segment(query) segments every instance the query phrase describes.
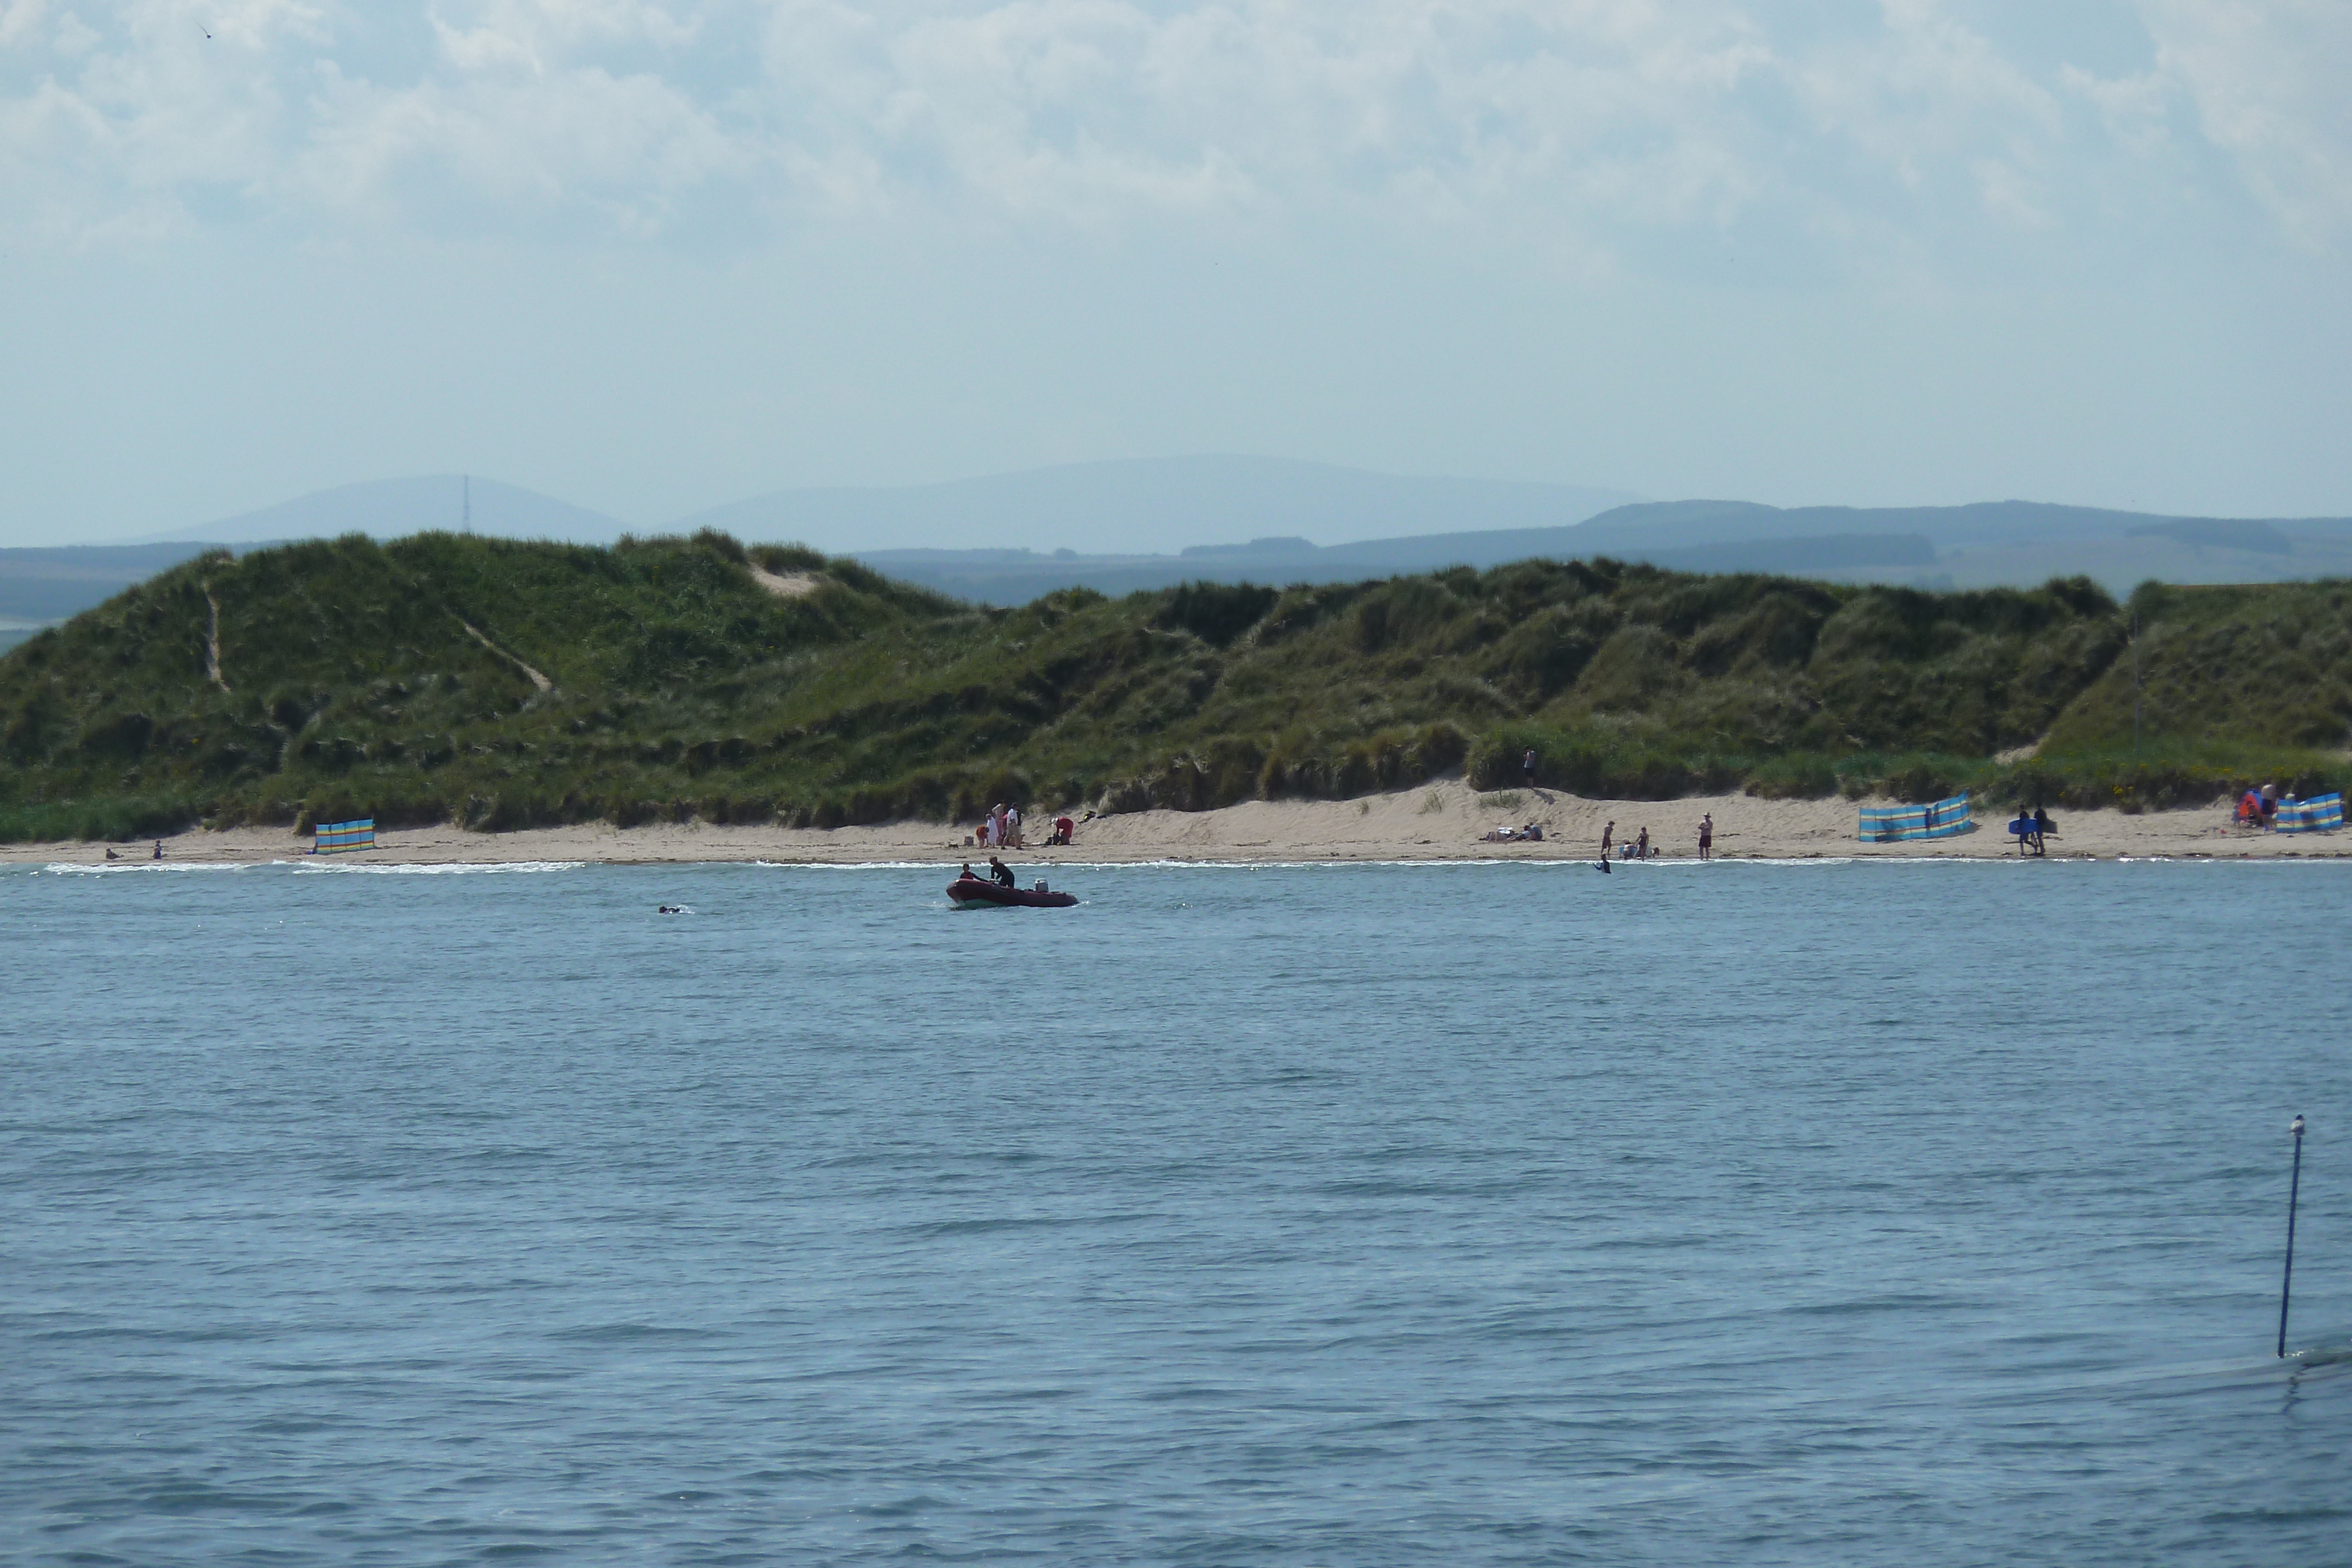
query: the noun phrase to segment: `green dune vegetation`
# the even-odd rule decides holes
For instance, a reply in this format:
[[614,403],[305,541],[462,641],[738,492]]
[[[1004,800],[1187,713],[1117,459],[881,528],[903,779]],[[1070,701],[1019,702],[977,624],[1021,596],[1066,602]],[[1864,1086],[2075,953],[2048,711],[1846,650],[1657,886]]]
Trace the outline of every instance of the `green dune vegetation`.
[[1988,794],[2130,809],[2204,800],[2253,780],[2308,789],[2345,782],[2352,709],[2352,582],[2143,589],[2121,607],[2084,579],[2024,591],[1932,593],[1751,575],[1696,576],[1605,561],[1532,561],[1338,586],[1191,585],[1115,599],[1072,590],[1008,611],[972,609],[800,548],[751,547],[712,533],[593,549],[430,533],[380,546],[361,536],[185,562],[0,656],[0,839],[129,838],[206,824],[293,824],[371,814],[388,827],[448,821],[484,831],[604,819],[835,825],[914,817],[970,820],[1000,798],[1055,807],[1205,809],[1252,798],[1348,797],[1462,770],[1481,786],[1517,784],[1523,750],[1538,749],[1543,784],[1586,794],[1655,799],[1740,788],[1763,796]]

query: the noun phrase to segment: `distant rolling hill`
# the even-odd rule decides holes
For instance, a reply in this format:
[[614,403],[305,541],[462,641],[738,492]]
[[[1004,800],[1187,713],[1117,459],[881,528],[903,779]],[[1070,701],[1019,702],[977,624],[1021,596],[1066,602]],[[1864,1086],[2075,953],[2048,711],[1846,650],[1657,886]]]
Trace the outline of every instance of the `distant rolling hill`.
[[[1573,559],[1592,553],[1572,528],[1423,536],[1318,548],[1301,537],[1260,538],[1246,545],[1192,547],[1176,555],[1091,557],[1070,552],[905,550],[862,551],[856,557],[878,570],[977,602],[1011,606],[1067,586],[1116,594],[1169,587],[1188,580],[1320,584],[1409,574],[1465,564],[1481,570],[1526,559]],[[1895,575],[1931,570],[1937,557],[1929,542],[1917,535],[1839,535],[1686,546],[1664,550],[1625,549],[1619,558],[1693,571],[1759,570],[1816,576],[1875,570]]]
[[1760,571],[1938,589],[2032,585],[2058,577],[2087,576],[2119,595],[2142,581],[2237,583],[2352,577],[2352,518],[2244,519],[2187,518],[2019,501],[1945,507],[1782,509],[1742,501],[1626,504],[1581,523],[1554,527],[1443,532],[1318,546],[1303,537],[1269,537],[1239,546],[1196,546],[1166,555],[1098,555],[1014,549],[856,551],[875,569],[982,603],[1019,604],[1058,588],[1082,586],[1117,594],[1189,580],[1325,583],[1467,566],[1484,570],[1516,559],[1608,558],[1692,571]]
[[692,515],[675,526],[683,533],[708,526],[742,538],[802,542],[822,549],[851,553],[942,547],[979,549],[1057,547],[1118,558],[1173,553],[1185,546],[1234,544],[1263,536],[1289,535],[1328,540],[1479,528],[1550,528],[1570,525],[1636,498],[1626,492],[1554,483],[1400,476],[1283,458],[1213,455],[1080,464],[913,486],[809,488],[782,491]]
[[[1779,507],[1725,500],[1633,501],[1617,492],[1555,484],[1401,476],[1275,458],[1206,456],[1066,465],[934,485],[783,491],[694,515],[672,526],[681,535],[707,527],[755,540],[807,543],[851,556],[903,580],[976,602],[1013,606],[1072,586],[1114,594],[1166,588],[1188,580],[1330,583],[1537,559],[1614,559],[1696,572],[1757,571],[1937,589],[2022,586],[2081,575],[2120,595],[2144,580],[2222,584],[2352,577],[2352,520],[2185,517],[2019,501],[1933,507]],[[625,531],[614,517],[494,480],[444,474],[341,486],[126,548],[0,552],[0,649],[195,551],[199,541],[234,546],[360,532],[383,539],[440,528],[493,536],[607,544]],[[908,543],[969,538],[969,549]]]
[[2118,594],[2145,580],[2214,584],[2314,580],[2352,575],[2352,517],[2250,519],[2178,517],[2011,500],[1942,507],[1773,507],[1741,502],[1696,501],[1634,504],[1595,517],[1578,530],[1581,549],[1662,562],[1673,549],[1852,532],[1916,534],[1933,543],[1937,558],[1930,568],[1903,571],[1876,565],[1825,572],[1835,580],[1903,582],[1933,589],[2013,586],[2084,574]]
[[204,541],[229,545],[263,543],[363,532],[382,539],[438,528],[511,538],[549,538],[577,543],[610,543],[625,530],[618,519],[542,494],[480,476],[444,474],[362,482],[310,493],[279,504],[131,542]]

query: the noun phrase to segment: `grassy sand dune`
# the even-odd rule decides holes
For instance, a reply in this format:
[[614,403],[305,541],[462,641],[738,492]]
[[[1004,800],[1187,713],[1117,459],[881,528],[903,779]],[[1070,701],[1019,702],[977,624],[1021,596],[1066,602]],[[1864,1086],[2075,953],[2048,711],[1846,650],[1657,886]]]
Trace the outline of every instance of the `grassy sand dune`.
[[1459,776],[1486,789],[1514,783],[1531,747],[1541,788],[1596,800],[1933,798],[1967,787],[1990,799],[2134,810],[2206,801],[2249,781],[2310,789],[2344,781],[2352,710],[2352,584],[2142,590],[2126,607],[2079,579],[2032,590],[1936,594],[1755,575],[1699,576],[1603,561],[1536,561],[1335,586],[1190,585],[1117,599],[1070,591],[1013,611],[975,610],[799,548],[750,547],[714,534],[595,549],[428,534],[381,546],[359,537],[187,562],[0,657],[0,842],[124,838],[209,827],[283,829],[363,814],[390,828],[841,827],[970,821],[996,800],[1128,814],[1366,798]]

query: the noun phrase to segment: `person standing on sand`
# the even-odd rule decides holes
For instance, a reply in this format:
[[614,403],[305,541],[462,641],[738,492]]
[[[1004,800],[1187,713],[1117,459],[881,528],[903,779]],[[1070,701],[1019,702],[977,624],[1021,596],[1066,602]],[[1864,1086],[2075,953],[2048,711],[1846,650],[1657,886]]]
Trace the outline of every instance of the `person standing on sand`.
[[1613,820],[1610,820],[1605,826],[1601,844],[1601,859],[1605,864],[1611,857],[1613,836]]
[[1022,841],[1020,814],[1016,807],[1007,806],[1004,818],[1006,840],[1009,846],[1017,850],[1024,847]]
[[1526,752],[1523,758],[1523,772],[1526,787],[1532,790],[1537,785],[1538,751],[1531,747]]
[[1649,837],[1645,824],[1639,831],[1634,858],[1638,860],[1646,860],[1650,855]]
[[1713,833],[1711,812],[1703,815],[1698,832],[1698,856],[1703,861],[1710,860]]

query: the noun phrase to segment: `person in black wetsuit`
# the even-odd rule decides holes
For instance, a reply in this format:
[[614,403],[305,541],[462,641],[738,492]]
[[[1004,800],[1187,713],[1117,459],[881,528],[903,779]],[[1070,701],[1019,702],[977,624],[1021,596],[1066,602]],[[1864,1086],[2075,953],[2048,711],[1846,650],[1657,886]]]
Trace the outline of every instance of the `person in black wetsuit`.
[[992,856],[989,861],[991,879],[999,885],[1008,889],[1016,886],[1016,877],[999,857]]

